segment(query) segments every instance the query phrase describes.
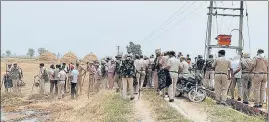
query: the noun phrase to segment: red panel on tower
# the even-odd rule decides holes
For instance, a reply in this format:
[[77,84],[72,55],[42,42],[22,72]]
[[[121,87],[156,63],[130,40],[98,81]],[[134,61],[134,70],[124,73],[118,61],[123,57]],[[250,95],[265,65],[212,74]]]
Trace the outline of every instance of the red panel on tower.
[[231,45],[231,35],[218,35],[217,39],[218,37],[218,45],[223,46],[227,46]]

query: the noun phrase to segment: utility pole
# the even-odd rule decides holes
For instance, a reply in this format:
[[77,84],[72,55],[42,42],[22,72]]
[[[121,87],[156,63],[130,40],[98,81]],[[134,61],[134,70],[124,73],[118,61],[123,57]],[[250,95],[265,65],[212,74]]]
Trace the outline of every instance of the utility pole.
[[[207,29],[206,46],[206,59],[208,59],[208,58],[211,53],[211,49],[214,48],[221,48],[236,49],[237,53],[240,55],[242,53],[243,47],[243,37],[242,33],[243,29],[243,9],[243,1],[240,1],[240,8],[235,8],[217,7],[213,7],[213,1],[210,1],[209,12],[207,15],[208,15]],[[231,31],[236,30],[238,30],[239,31],[239,35],[238,46],[227,46],[215,45],[211,45],[211,40],[212,22],[212,16],[216,16],[233,17],[239,17],[239,29],[234,29]],[[220,9],[223,10],[234,10],[232,11],[240,10],[240,15],[228,14],[218,14],[217,12],[215,13],[212,12],[214,8],[214,10]]]
[[207,43],[206,48],[207,48],[206,52],[207,54],[206,55],[206,59],[208,59],[210,54],[211,54],[211,50],[212,48],[208,46],[211,44],[211,35],[212,23],[212,19],[213,5],[213,1],[210,1],[209,10],[208,18],[207,27],[208,31],[207,29],[207,38],[206,36],[207,40]]
[[120,46],[116,46],[117,48],[117,54],[119,54],[119,50]]
[[240,1],[240,12],[239,27],[239,49],[237,51],[239,56],[240,55],[241,55],[243,47],[242,43],[243,41],[243,9],[244,11],[243,6],[243,1]]

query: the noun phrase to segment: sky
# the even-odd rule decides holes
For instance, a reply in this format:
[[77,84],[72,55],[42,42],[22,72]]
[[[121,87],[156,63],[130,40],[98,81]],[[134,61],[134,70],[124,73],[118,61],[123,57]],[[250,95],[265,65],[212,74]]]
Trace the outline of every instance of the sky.
[[[143,54],[147,55],[154,54],[155,49],[161,48],[162,51],[171,50],[178,52],[183,52],[184,55],[188,54],[192,57],[204,54],[205,47],[206,29],[209,1],[190,1],[186,1],[98,1],[32,1],[22,2],[18,1],[1,1],[1,50],[3,54],[7,50],[18,55],[25,55],[30,47],[36,50],[42,46],[51,52],[64,54],[71,50],[78,56],[82,58],[91,52],[95,53],[99,58],[105,56],[113,56],[117,54],[117,45],[119,45],[121,52],[126,53],[126,47],[130,41],[141,45]],[[244,5],[244,15],[246,11],[246,4],[249,16],[247,22],[247,17],[244,16],[243,28],[244,46],[244,51],[251,52],[251,56],[256,55],[257,49],[261,48],[268,52],[268,1],[247,1]],[[231,29],[239,29],[239,17],[231,17],[213,16],[212,35],[212,44],[218,44],[214,38],[219,34],[232,34],[232,46],[238,46],[238,30],[231,33]],[[219,1],[214,3],[214,6],[223,7],[239,7],[239,1]],[[217,13],[232,14],[239,14],[239,11],[221,10],[217,10]],[[230,58],[235,55],[235,50],[227,49],[227,54]],[[160,28],[171,16],[171,21]],[[213,49],[212,53],[216,53],[219,49]],[[178,9],[178,15],[172,16]],[[181,10],[180,8],[186,3],[186,4]],[[151,34],[155,29],[155,34]]]

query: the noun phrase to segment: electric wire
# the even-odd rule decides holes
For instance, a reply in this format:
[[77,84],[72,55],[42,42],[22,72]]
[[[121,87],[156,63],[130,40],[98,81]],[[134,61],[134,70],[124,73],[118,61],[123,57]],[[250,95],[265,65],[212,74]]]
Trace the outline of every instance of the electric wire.
[[[191,7],[194,3],[194,2],[184,10],[183,10],[182,14],[184,12]],[[159,37],[160,36],[156,37],[159,38]],[[165,32],[166,34],[166,31]],[[156,38],[155,37],[155,39],[156,39]],[[154,40],[154,39],[153,38],[153,40]]]
[[[188,17],[194,12],[203,6],[206,2],[203,3],[198,7],[192,11],[186,16],[184,18],[180,20],[176,23],[170,28],[166,29],[163,33],[163,35],[167,33],[167,32],[175,27]],[[160,34],[159,36],[158,36],[154,39],[152,40],[155,40],[161,36]]]
[[[173,17],[176,15],[177,15],[175,18],[173,20],[180,15],[185,11],[182,12],[178,15],[177,16],[178,13],[181,9],[187,5],[187,3],[191,2],[189,1],[187,2],[184,4],[182,5],[184,6],[182,6],[174,13],[161,25],[158,29],[152,31],[150,35],[145,38],[144,40],[146,40],[152,36],[158,31],[162,28],[166,26],[164,25],[168,25],[166,23]],[[170,20],[169,24],[171,22]]]

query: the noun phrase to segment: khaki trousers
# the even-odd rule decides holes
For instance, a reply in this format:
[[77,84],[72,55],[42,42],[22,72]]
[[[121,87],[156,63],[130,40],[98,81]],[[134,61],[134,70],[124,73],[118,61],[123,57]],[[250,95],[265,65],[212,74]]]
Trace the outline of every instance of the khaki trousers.
[[152,83],[153,79],[153,76],[152,78],[153,74],[153,71],[149,70],[148,73],[147,86],[147,87],[152,88],[153,86],[153,81]]
[[215,87],[214,85],[215,89],[215,94],[216,98],[215,98],[217,102],[226,102],[227,98],[228,86],[229,88],[230,81],[228,80],[228,76],[225,74],[215,74]]
[[82,94],[82,79],[83,81],[82,75],[79,75],[77,81],[78,79],[77,84],[76,90],[78,94],[78,90],[80,95]]
[[97,92],[99,92],[100,88],[101,80],[99,79],[95,79],[94,87],[94,91]]
[[108,77],[106,75],[103,79],[103,83],[102,84],[105,89],[106,89],[110,88],[108,86]]
[[242,98],[242,84],[240,78],[233,78],[235,79],[231,79],[231,83],[230,90],[232,98],[235,98],[235,88],[237,85],[238,89],[238,97],[241,98]]
[[64,91],[65,81],[59,81],[58,84],[58,98],[62,99],[61,98],[63,97],[65,90]]
[[133,91],[134,93],[133,87],[134,89],[133,84],[133,78],[122,78],[122,86],[123,88],[122,93],[123,99],[127,99],[127,84],[129,86],[130,92],[131,97],[134,97]]
[[138,93],[139,89],[141,89],[143,86],[144,81],[146,73],[145,72],[145,71],[140,72],[142,73],[136,73],[136,77],[138,82],[138,85],[135,86],[135,93]]
[[166,87],[164,88],[160,91],[159,90],[159,95],[166,95],[164,94],[169,92],[169,88]]
[[158,78],[157,71],[154,71],[153,74],[153,85],[156,90],[158,89]]
[[118,89],[122,90],[122,82],[120,78],[120,75],[116,73],[114,78],[114,82],[116,82],[117,86]]
[[44,94],[45,92],[45,80],[44,79],[40,79],[40,83],[39,81],[40,85],[40,89],[39,92],[40,94]]
[[108,73],[108,82],[109,90],[112,90],[114,86],[114,83],[113,78],[114,80],[114,74],[112,73]]
[[243,73],[241,77],[242,88],[242,92],[243,102],[248,102],[249,100],[250,92],[252,84],[252,82],[253,74],[245,73]]
[[259,105],[260,103],[262,106],[264,95],[265,93],[266,95],[266,91],[265,88],[266,90],[267,74],[254,74],[252,81],[253,82],[252,86],[253,84],[253,93],[254,101],[255,105]]
[[207,88],[214,88],[214,71],[206,71],[205,74],[204,86]]
[[89,89],[87,90],[92,91],[93,91],[93,87],[94,83],[93,75],[90,75],[89,78]]
[[12,79],[13,89],[14,94],[15,93],[19,93],[20,91],[20,89],[18,85],[19,81],[19,79]]
[[176,91],[176,87],[178,78],[178,73],[170,72],[171,80],[172,78],[172,83],[169,87],[168,90],[168,94],[170,99],[174,99]]

